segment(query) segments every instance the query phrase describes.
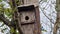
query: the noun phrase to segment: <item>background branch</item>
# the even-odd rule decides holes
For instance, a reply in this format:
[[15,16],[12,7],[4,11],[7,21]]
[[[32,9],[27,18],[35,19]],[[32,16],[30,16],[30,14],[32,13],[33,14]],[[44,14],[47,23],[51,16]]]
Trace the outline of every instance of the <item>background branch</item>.
[[10,21],[6,18],[5,18],[4,14],[0,14],[0,21],[1,19],[4,23],[5,24],[10,27],[12,26],[15,27],[14,20]]

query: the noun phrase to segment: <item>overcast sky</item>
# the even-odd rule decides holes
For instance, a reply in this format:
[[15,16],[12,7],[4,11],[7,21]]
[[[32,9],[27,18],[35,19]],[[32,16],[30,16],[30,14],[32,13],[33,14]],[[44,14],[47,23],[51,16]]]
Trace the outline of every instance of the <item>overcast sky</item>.
[[[48,0],[46,1],[44,0],[40,2],[39,6],[40,6],[40,22],[41,22],[43,29],[47,30],[47,32],[44,31],[42,31],[42,34],[52,34],[51,30],[53,29],[54,26],[55,25],[50,22],[50,20],[46,16],[48,16],[49,18],[52,19],[52,22],[55,23],[56,20],[56,13],[58,13],[56,12],[55,7],[56,5],[55,3],[56,3],[56,0]],[[46,14],[46,16],[42,13],[42,11]],[[44,9],[45,8],[45,9]],[[44,9],[44,10],[43,9]]]

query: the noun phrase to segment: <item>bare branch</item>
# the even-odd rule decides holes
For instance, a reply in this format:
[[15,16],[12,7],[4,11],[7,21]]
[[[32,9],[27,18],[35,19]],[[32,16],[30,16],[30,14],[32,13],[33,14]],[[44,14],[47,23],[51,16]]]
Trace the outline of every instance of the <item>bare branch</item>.
[[6,18],[5,17],[3,14],[0,14],[0,21],[1,19],[4,23],[5,24],[10,27],[14,27],[15,29],[16,26],[14,22],[14,20],[10,21]]
[[[50,20],[53,20],[49,18],[44,12],[45,11],[41,9],[43,14],[48,18],[46,19],[49,19],[51,23],[55,24]],[[43,8],[44,10],[47,5],[48,7],[48,2],[50,1],[48,1],[45,7]]]
[[3,14],[0,15],[0,21],[1,19],[4,23],[5,24],[9,26],[11,26],[11,24],[9,20],[5,18]]

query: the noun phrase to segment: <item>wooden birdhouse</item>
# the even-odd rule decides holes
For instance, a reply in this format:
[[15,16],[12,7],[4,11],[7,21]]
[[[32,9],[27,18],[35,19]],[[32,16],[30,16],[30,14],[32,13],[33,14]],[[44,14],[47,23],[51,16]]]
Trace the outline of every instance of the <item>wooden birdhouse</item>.
[[20,16],[19,20],[20,18],[20,22],[18,23],[21,23],[21,28],[24,34],[40,34],[41,33],[40,30],[40,22],[39,11],[38,7],[36,7],[33,5],[24,5],[22,6],[18,6],[18,11]]
[[24,0],[23,5],[18,6],[18,14],[19,12],[18,16],[19,14],[19,19],[17,20],[20,20],[19,23],[21,26],[21,27],[23,34],[41,34],[41,28],[40,21],[40,17],[39,13],[40,15],[38,5],[38,0]]
[[30,23],[35,21],[35,10],[34,12],[35,8],[34,10],[34,5],[29,5],[31,6],[26,6],[18,7],[20,14],[21,22],[22,24],[26,23]]

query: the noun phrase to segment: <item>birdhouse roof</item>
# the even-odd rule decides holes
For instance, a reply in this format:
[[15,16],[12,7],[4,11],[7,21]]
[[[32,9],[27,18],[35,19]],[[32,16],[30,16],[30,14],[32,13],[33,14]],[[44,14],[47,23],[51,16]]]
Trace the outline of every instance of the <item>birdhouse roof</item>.
[[34,9],[35,8],[34,5],[20,5],[22,6],[18,6],[18,10],[21,11],[29,11]]

